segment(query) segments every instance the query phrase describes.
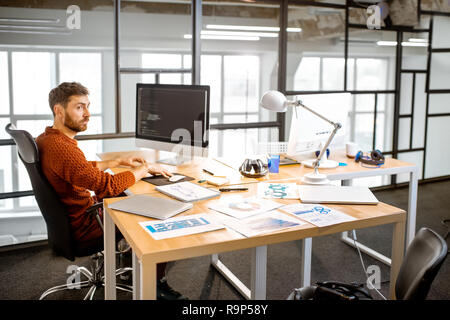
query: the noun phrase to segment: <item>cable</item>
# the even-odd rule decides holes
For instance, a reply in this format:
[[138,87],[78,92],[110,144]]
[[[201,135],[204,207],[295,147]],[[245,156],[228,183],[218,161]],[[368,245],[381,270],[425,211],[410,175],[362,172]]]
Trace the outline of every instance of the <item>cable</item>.
[[[366,282],[368,286],[369,289],[373,289],[374,290],[385,300],[387,300],[387,298],[377,289],[368,281],[368,276],[365,265],[363,260],[362,255],[356,241],[356,231],[354,230],[352,230],[353,240],[355,246],[358,252],[360,259],[366,278]],[[370,283],[370,288],[369,286]]]

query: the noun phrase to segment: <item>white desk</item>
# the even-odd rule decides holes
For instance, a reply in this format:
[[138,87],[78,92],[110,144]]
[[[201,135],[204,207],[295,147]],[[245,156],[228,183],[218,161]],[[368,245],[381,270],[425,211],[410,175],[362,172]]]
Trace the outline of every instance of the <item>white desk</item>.
[[[236,232],[227,229],[156,241],[140,226],[139,222],[150,220],[149,218],[109,209],[108,204],[119,199],[115,199],[105,199],[104,205],[105,267],[105,299],[115,299],[115,225],[120,230],[132,248],[133,252],[133,286],[135,299],[156,299],[156,267],[158,263],[208,255],[213,255],[213,265],[226,273],[227,277],[247,299],[266,299],[267,246],[272,244],[292,241],[338,233],[349,230],[372,227],[387,224],[393,224],[392,255],[390,294],[391,298],[395,298],[395,282],[402,260],[404,252],[405,211],[382,203],[375,206],[371,205],[362,205],[330,206],[342,211],[356,218],[356,220],[327,227],[320,228],[308,223],[292,228],[259,236],[247,238]],[[246,288],[218,259],[217,253],[246,249],[252,248],[251,288]],[[193,209],[181,214],[185,215],[212,212],[208,207],[209,201],[216,201],[214,199],[196,202]],[[247,195],[256,195],[256,184],[251,184]],[[276,200],[286,204],[295,203],[299,200]],[[165,196],[154,192],[154,196]]]
[[[340,162],[347,162],[348,166],[340,167],[335,169],[321,170],[321,172],[327,174],[330,180],[341,180],[344,185],[351,185],[351,179],[375,176],[408,173],[410,174],[409,190],[409,201],[406,222],[406,228],[402,234],[406,234],[406,248],[415,236],[415,228],[417,200],[417,188],[418,178],[416,165],[393,159],[388,158],[385,165],[374,169],[363,168],[352,160],[347,158],[343,152],[334,152],[334,156],[330,158]],[[212,254],[211,264],[228,279],[232,285],[246,297],[260,299],[265,298],[265,273],[267,254],[267,250],[266,246],[261,246],[253,250],[252,263],[252,283],[253,289],[258,288],[260,290],[251,290],[245,287],[218,258],[217,254]],[[298,165],[291,165],[280,168],[280,174],[270,174],[263,178],[259,179],[250,179],[237,175],[235,179],[231,179],[231,184],[253,183],[261,181],[265,181],[284,180],[284,181],[295,180],[312,170]],[[300,286],[308,286],[311,282],[310,274],[311,272],[312,238],[303,236],[302,247],[301,281]],[[198,178],[203,175],[201,162],[175,168],[177,172],[183,173]],[[362,244],[358,244],[359,248],[364,252],[381,261],[391,266],[391,259],[382,255],[381,254]],[[144,182],[140,182],[134,186],[130,190],[135,193],[146,193],[154,191],[154,187]],[[342,240],[348,244],[354,246],[353,240],[350,240],[346,232],[342,232]],[[136,259],[134,259],[136,269],[139,265]]]

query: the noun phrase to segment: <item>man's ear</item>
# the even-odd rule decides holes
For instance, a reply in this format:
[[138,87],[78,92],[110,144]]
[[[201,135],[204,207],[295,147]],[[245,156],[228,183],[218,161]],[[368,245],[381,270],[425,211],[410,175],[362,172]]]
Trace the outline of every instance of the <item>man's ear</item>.
[[55,104],[53,107],[54,113],[56,118],[56,116],[57,116],[61,118],[63,116],[64,112],[63,113],[64,107],[60,104]]

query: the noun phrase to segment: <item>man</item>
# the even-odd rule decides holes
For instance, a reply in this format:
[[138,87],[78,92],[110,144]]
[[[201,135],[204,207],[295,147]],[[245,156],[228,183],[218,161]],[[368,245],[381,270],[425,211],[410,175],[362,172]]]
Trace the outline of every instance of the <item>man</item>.
[[[118,196],[126,189],[136,183],[148,173],[162,175],[169,178],[172,174],[160,167],[151,165],[141,158],[124,158],[107,161],[87,161],[83,153],[78,147],[75,138],[76,134],[86,130],[90,115],[89,108],[90,104],[88,89],[76,82],[69,83],[65,82],[50,91],[49,96],[49,104],[54,116],[54,123],[52,127],[47,127],[44,132],[36,139],[40,155],[41,166],[44,174],[59,196],[61,201],[67,208],[74,241],[81,247],[103,242],[103,231],[93,216],[86,213],[86,209],[104,198]],[[169,287],[165,279],[165,271],[166,263],[160,263],[158,267],[158,297],[169,299],[184,299],[182,295]],[[119,165],[131,166],[131,170],[112,175],[102,171]],[[90,190],[94,192],[96,196],[91,196]]]

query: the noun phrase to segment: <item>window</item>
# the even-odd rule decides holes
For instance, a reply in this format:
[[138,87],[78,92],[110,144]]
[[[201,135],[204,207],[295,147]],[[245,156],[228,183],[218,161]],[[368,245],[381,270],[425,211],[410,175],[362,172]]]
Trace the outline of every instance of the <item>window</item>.
[[356,58],[356,90],[383,90],[387,88],[387,77],[388,61],[387,59],[369,58]]
[[[91,103],[90,108],[91,114],[98,114],[102,112],[102,62],[101,53],[59,53],[59,69],[60,73],[59,78],[59,82],[70,82],[74,81],[79,82],[83,85],[88,88],[90,92],[89,97]],[[101,126],[98,132],[101,133]]]
[[[150,53],[142,54],[142,68],[176,69],[182,68],[182,54],[162,54]],[[159,83],[170,84],[180,84],[182,80],[181,74],[170,74],[161,74],[160,77]],[[142,76],[143,83],[154,83],[156,82],[154,74],[147,74]]]
[[52,70],[55,70],[55,57],[54,53],[46,52],[12,52],[12,67],[13,89],[13,96],[14,114],[50,114],[51,112],[48,106],[48,93],[56,82]]
[[320,65],[321,59],[318,57],[303,57],[295,73],[294,78],[294,89],[303,91],[314,90],[320,90],[320,79],[321,75],[320,70]]
[[256,56],[224,56],[224,114],[232,112],[241,113],[256,112],[258,111],[259,95],[259,58]]
[[344,74],[345,58],[323,58],[322,61],[323,66],[322,89],[325,90],[344,90]]

